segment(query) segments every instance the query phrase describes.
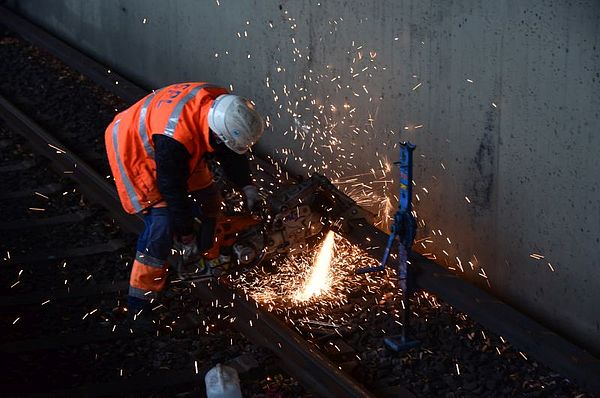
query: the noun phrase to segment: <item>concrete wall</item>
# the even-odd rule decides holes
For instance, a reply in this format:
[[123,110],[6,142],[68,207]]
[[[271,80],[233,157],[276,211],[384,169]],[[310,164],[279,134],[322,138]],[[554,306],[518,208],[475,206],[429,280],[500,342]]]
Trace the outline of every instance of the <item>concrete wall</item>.
[[418,145],[415,165],[416,207],[421,221],[422,251],[434,253],[438,260],[484,286],[489,286],[496,294],[577,341],[600,353],[600,161],[600,4],[596,1],[522,1],[518,0],[390,1],[326,0],[319,1],[149,0],[21,0],[12,2],[15,9],[149,88],[183,80],[206,80],[234,87],[235,92],[252,97],[272,124],[259,147],[298,172],[322,171],[372,209],[384,211],[387,197],[395,207],[396,171],[390,165],[397,157],[396,142],[409,139]]

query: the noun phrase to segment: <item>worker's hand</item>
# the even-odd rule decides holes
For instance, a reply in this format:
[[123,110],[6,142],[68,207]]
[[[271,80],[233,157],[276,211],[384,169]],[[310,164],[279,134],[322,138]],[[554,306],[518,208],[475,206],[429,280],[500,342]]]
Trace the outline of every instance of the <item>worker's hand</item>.
[[249,210],[255,210],[256,207],[260,200],[261,199],[259,194],[258,189],[255,185],[248,185],[244,187],[243,186],[242,191],[243,191],[246,205]]
[[177,250],[179,250],[181,256],[184,264],[189,263],[199,258],[201,254],[198,247],[196,235],[194,233],[189,235],[181,236],[178,241]]

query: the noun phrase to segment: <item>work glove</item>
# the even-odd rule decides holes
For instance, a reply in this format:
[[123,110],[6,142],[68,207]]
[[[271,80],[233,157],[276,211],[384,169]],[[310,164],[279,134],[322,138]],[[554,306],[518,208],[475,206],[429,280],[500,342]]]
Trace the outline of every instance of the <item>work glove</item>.
[[181,236],[178,241],[176,248],[180,253],[183,263],[186,264],[194,261],[199,258],[201,254],[197,243],[197,239],[195,234],[191,234],[189,235]]
[[261,199],[259,194],[258,189],[255,185],[247,185],[242,188],[244,195],[245,202],[247,207],[250,211],[254,210]]

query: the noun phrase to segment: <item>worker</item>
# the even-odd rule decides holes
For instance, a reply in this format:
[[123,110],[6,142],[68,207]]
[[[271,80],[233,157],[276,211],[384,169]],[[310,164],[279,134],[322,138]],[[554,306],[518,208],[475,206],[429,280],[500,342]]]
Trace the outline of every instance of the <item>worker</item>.
[[[207,163],[207,156],[214,156],[231,182],[243,193],[246,206],[251,210],[260,199],[257,187],[253,184],[246,152],[262,135],[264,128],[263,120],[250,101],[212,84],[195,82],[174,84],[153,92],[116,116],[105,132],[106,150],[122,206],[127,213],[143,215],[144,229],[139,237],[129,283],[128,304],[129,313],[150,309],[152,302],[165,287],[167,279],[167,259],[175,240],[185,263],[192,261],[212,246],[216,219],[220,208],[221,199]],[[198,232],[194,227],[195,219],[202,222]],[[210,273],[210,267],[205,267],[204,271]]]

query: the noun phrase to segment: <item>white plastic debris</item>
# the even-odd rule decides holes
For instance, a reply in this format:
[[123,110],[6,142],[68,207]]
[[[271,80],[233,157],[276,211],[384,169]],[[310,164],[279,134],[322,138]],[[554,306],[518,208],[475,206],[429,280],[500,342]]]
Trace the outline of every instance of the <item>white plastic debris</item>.
[[208,371],[205,377],[206,392],[207,398],[242,398],[240,387],[238,373],[234,368],[218,364]]

